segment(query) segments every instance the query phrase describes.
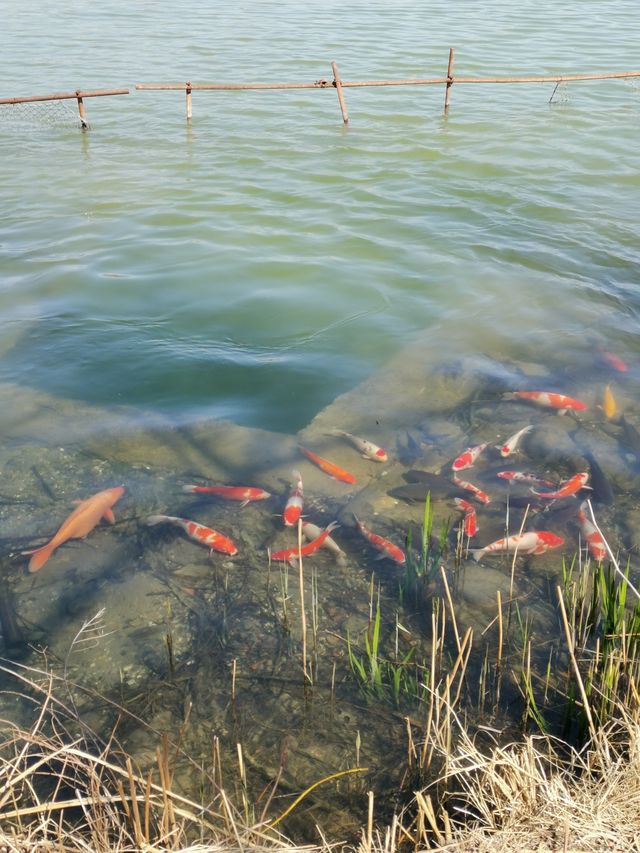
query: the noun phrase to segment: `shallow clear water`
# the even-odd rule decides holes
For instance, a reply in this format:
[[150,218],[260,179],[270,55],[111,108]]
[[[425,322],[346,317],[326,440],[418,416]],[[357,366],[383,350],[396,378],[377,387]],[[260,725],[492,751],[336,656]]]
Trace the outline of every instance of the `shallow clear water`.
[[[400,573],[365,544],[353,526],[353,511],[398,544],[421,523],[422,506],[394,503],[386,493],[414,465],[436,472],[472,443],[496,443],[530,422],[535,428],[517,462],[559,482],[597,459],[614,486],[616,504],[597,509],[615,545],[634,555],[638,546],[639,383],[637,286],[640,237],[640,157],[637,146],[640,83],[605,81],[562,86],[549,104],[553,86],[454,86],[451,114],[442,118],[443,87],[345,90],[352,123],[343,128],[334,91],[194,92],[192,124],[186,125],[183,93],[134,91],[135,82],[310,81],[329,75],[334,58],[345,80],[443,75],[452,45],[459,75],[631,70],[638,58],[634,3],[527,3],[449,4],[240,2],[227,7],[193,1],[164,9],[152,3],[39,3],[37,9],[10,0],[0,36],[5,66],[0,97],[128,85],[130,96],[86,100],[90,132],[78,130],[73,102],[57,112],[0,107],[0,178],[2,185],[0,312],[0,562],[26,639],[63,659],[81,623],[106,606],[106,638],[87,655],[73,648],[73,674],[126,705],[155,728],[150,734],[128,729],[124,745],[149,767],[160,730],[178,731],[193,702],[184,748],[207,757],[211,732],[219,733],[232,768],[237,739],[245,744],[257,792],[276,774],[280,741],[293,733],[298,743],[285,777],[288,794],[355,762],[355,740],[374,769],[367,783],[383,794],[398,785],[406,749],[403,709],[375,708],[357,692],[345,653],[346,632],[361,644],[370,621],[371,572],[381,589],[385,654],[392,655],[396,611],[418,655],[429,655],[430,604],[399,598]],[[318,556],[319,623],[315,696],[302,695],[296,573],[267,568],[266,546],[292,544],[280,521],[294,466],[302,468],[309,517],[322,524],[339,517],[348,568]],[[122,481],[128,486],[113,530],[101,524],[86,541],[62,546],[40,574],[27,577],[22,549],[44,542],[70,512],[73,500]],[[505,563],[468,561],[456,599],[459,623],[482,633],[494,622],[497,587],[510,594]],[[518,603],[535,611],[539,637],[556,637],[553,590],[560,551],[524,562],[517,578]],[[145,527],[150,512],[189,515],[234,537],[241,554],[232,560],[209,556],[174,527]],[[500,399],[502,392],[540,384],[587,400],[589,412],[575,421]],[[260,484],[274,498],[245,509],[183,495],[181,485],[206,481]],[[324,803],[313,800],[297,831],[330,814],[336,834],[362,819],[365,787]],[[481,508],[481,545],[503,533],[505,486],[496,484],[496,458],[478,463],[472,476],[492,493],[492,508]],[[339,462],[359,478],[355,490],[326,478],[299,456],[298,439]],[[336,427],[363,433],[390,448],[389,466],[374,466],[329,432]],[[608,382],[631,427],[608,422],[599,408]],[[549,523],[568,540],[562,554],[570,558],[579,544],[575,518]],[[605,348],[626,359],[629,372],[613,372],[598,352]],[[452,516],[451,501],[436,501],[436,525]],[[229,699],[233,660],[240,674],[233,708]],[[169,671],[166,634],[173,635],[176,674]],[[510,726],[512,707],[496,724]],[[92,707],[97,727],[108,722]]]

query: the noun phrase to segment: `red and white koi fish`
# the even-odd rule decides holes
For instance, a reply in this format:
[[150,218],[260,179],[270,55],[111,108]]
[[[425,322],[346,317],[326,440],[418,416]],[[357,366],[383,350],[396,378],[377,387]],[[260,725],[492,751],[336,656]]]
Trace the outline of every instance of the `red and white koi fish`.
[[325,473],[334,479],[350,484],[354,484],[357,482],[355,477],[335,464],[306,449],[299,447],[300,452],[318,467]]
[[387,557],[399,564],[404,564],[406,561],[406,556],[403,550],[385,538],[369,530],[354,514],[355,521],[360,532],[368,542],[380,552],[380,557]]
[[513,435],[499,448],[502,457],[506,457],[515,452],[520,441],[524,435],[528,433],[534,428],[532,424],[524,427]]
[[[333,554],[337,564],[343,566],[347,564],[347,555],[340,547],[331,536],[327,536],[322,543],[321,547],[329,551]],[[323,532],[321,528],[310,522],[302,522],[302,534],[308,542],[318,538]]]
[[465,535],[470,538],[476,535],[478,531],[476,508],[469,502],[461,498],[454,498],[454,502],[457,508],[461,509],[465,513],[463,522]]
[[489,504],[491,499],[486,493],[470,482],[462,480],[454,475],[453,478],[453,482],[461,488],[468,491],[472,492],[475,497],[481,502],[485,504]]
[[244,486],[210,486],[184,485],[181,490],[186,493],[190,493],[216,496],[226,500],[235,501],[241,501],[240,508],[242,508],[250,502],[264,500],[272,496],[270,493],[258,487]]
[[531,488],[531,492],[542,498],[552,500],[568,497],[576,494],[580,489],[587,488],[591,488],[586,485],[589,478],[589,472],[583,472],[575,475],[565,482],[560,484],[556,490],[551,492],[541,492]]
[[382,448],[370,441],[351,434],[345,431],[334,429],[330,434],[343,437],[349,441],[361,454],[364,458],[383,463],[388,461],[388,456],[386,451]]
[[23,555],[32,555],[28,568],[31,573],[39,571],[45,564],[55,549],[70,539],[84,539],[94,528],[102,518],[111,524],[115,523],[112,507],[124,493],[125,489],[122,485],[101,491],[86,499],[78,502],[74,511],[67,517],[51,540],[45,545],[37,549],[22,552]]
[[516,552],[525,555],[540,555],[550,549],[561,546],[564,542],[562,538],[553,533],[546,531],[533,531],[520,534],[497,540],[481,549],[470,549],[476,562],[480,560],[487,554],[510,553]]
[[467,449],[454,460],[451,467],[453,471],[459,471],[470,467],[474,464],[478,457],[487,447],[489,443],[483,443]]
[[554,488],[556,484],[551,481],[540,477],[532,473],[517,471],[505,471],[497,472],[496,476],[502,479],[512,482],[527,482],[538,483],[549,488]]
[[619,372],[627,372],[629,369],[628,365],[619,357],[613,353],[603,349],[598,350],[601,359],[609,366]]
[[588,408],[587,404],[571,397],[553,392],[539,391],[517,391],[504,394],[502,399],[520,399],[528,401],[540,406],[555,409],[559,415],[565,414],[570,409],[578,411],[582,411]]
[[598,562],[602,562],[607,556],[607,551],[603,537],[586,514],[587,503],[583,502],[580,506],[578,513],[578,518],[581,530],[582,538],[586,541],[590,555]]
[[293,480],[293,488],[289,496],[283,512],[283,519],[285,526],[293,526],[297,523],[301,515],[304,504],[302,477],[299,471],[295,470],[292,472]]
[[300,554],[305,557],[310,555],[320,548],[329,536],[332,530],[339,526],[338,522],[334,521],[327,526],[320,534],[320,535],[301,548],[295,547],[285,549],[271,554],[271,559],[287,562],[296,562]]
[[232,540],[213,529],[191,520],[167,515],[152,515],[147,518],[146,524],[151,526],[163,523],[168,523],[176,525],[182,528],[192,540],[208,548],[211,552],[215,551],[232,556],[238,554],[238,549]]

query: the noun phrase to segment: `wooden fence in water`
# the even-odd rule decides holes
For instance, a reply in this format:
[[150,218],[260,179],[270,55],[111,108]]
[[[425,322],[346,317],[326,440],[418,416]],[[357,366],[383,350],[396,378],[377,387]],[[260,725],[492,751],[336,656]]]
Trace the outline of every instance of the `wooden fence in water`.
[[[493,77],[454,77],[454,49],[450,48],[446,75],[442,77],[348,81],[341,78],[336,62],[331,63],[332,77],[309,82],[280,83],[276,82],[242,83],[137,83],[134,89],[144,91],[161,90],[166,91],[184,90],[186,97],[186,120],[192,120],[192,93],[196,91],[233,91],[252,90],[335,89],[344,125],[349,122],[344,90],[350,88],[439,85],[444,87],[444,115],[450,110],[453,85],[555,83],[554,93],[560,84],[568,82],[636,78],[640,77],[640,71]],[[104,89],[106,90],[84,91],[80,90],[70,93],[0,99],[0,105],[71,99],[77,100],[82,129],[88,129],[83,98],[129,94],[129,89]]]

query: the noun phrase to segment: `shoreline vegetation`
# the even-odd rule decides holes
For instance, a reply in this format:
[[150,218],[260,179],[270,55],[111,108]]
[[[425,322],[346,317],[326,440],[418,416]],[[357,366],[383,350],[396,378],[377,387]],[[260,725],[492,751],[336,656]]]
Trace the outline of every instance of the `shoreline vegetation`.
[[[277,788],[285,770],[289,745],[283,742],[279,771],[256,798],[247,779],[250,766],[237,743],[237,771],[231,779],[223,773],[218,736],[213,737],[209,762],[189,758],[182,743],[189,716],[187,708],[183,727],[172,736],[158,731],[153,765],[141,770],[119,738],[121,719],[135,715],[103,696],[92,696],[117,711],[117,721],[107,739],[97,735],[78,710],[84,688],[70,679],[66,660],[58,673],[46,660],[42,669],[2,660],[0,671],[16,685],[4,695],[28,707],[30,726],[3,719],[0,755],[0,848],[18,851],[213,851],[234,850],[295,851],[355,850],[359,853],[393,853],[400,850],[434,849],[470,853],[525,851],[640,851],[640,694],[638,690],[640,623],[640,603],[627,597],[634,589],[612,555],[608,567],[579,559],[563,567],[563,584],[556,587],[558,620],[565,637],[565,653],[556,655],[543,678],[532,665],[532,629],[497,594],[496,641],[493,648],[474,643],[471,628],[461,635],[439,541],[431,535],[432,519],[427,500],[419,559],[409,562],[406,594],[430,598],[433,608],[431,661],[383,658],[380,646],[380,604],[372,586],[370,631],[364,641],[364,653],[347,637],[352,675],[369,702],[386,702],[405,693],[420,697],[415,717],[405,716],[408,741],[406,767],[391,820],[367,785],[367,768],[358,765],[317,778],[307,789],[285,798]],[[330,827],[315,826],[318,845],[291,841],[285,821],[318,788],[348,778],[355,781],[363,816],[360,838],[333,839]],[[518,736],[497,725],[502,678],[516,681],[523,709]],[[177,759],[187,760],[201,780],[198,799],[185,794],[174,776]],[[100,612],[80,628],[71,649],[100,642]],[[306,677],[301,679],[301,691],[310,689]]]

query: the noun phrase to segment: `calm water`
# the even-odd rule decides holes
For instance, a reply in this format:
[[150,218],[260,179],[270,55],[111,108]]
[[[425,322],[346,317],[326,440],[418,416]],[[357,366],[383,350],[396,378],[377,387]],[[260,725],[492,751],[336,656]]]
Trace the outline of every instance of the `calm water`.
[[[640,227],[639,83],[607,81],[562,86],[549,105],[553,86],[454,87],[451,115],[443,120],[441,86],[345,91],[352,124],[343,128],[334,91],[195,92],[191,127],[186,125],[182,92],[135,92],[135,82],[312,81],[330,74],[334,58],[345,80],[443,75],[453,45],[458,75],[478,75],[633,70],[638,60],[635,2],[501,3],[414,3],[187,2],[164,9],[153,3],[9,2],[0,37],[4,68],[0,97],[125,86],[130,96],[87,100],[88,134],[77,129],[74,107],[0,110],[0,259],[0,397],[2,565],[30,640],[64,655],[80,623],[106,606],[106,629],[116,631],[98,647],[83,675],[155,726],[150,742],[132,729],[124,743],[142,762],[155,750],[156,731],[179,728],[189,701],[195,709],[183,745],[207,757],[211,731],[219,732],[233,767],[236,739],[244,742],[257,792],[275,775],[282,738],[296,737],[287,792],[299,791],[322,776],[354,764],[354,742],[363,734],[362,760],[375,765],[375,790],[394,788],[405,748],[403,722],[370,714],[353,692],[340,694],[331,720],[300,697],[298,633],[296,607],[286,574],[266,571],[265,547],[286,538],[278,522],[294,465],[302,465],[313,521],[341,520],[351,568],[321,562],[319,684],[328,685],[334,663],[346,684],[345,631],[361,639],[369,620],[371,566],[381,584],[387,639],[393,636],[398,577],[392,566],[379,569],[352,528],[351,509],[401,543],[408,524],[420,522],[421,508],[393,504],[384,494],[411,463],[398,462],[396,448],[431,432],[441,441],[419,463],[434,472],[473,441],[493,442],[532,422],[536,437],[522,461],[559,480],[576,472],[575,453],[593,453],[614,482],[617,506],[601,510],[616,545],[635,551],[639,504],[635,484],[640,448],[596,409],[607,381],[630,422],[640,428],[638,354]],[[86,542],[61,548],[41,574],[27,578],[18,551],[54,532],[75,499],[119,481],[128,484],[115,531],[102,527]],[[591,412],[582,424],[498,402],[523,377],[587,399]],[[235,537],[242,555],[237,561],[211,560],[173,528],[147,530],[142,521],[151,512],[191,515]],[[197,478],[260,484],[276,496],[273,502],[244,510],[187,499],[179,487]],[[505,572],[470,564],[459,620],[485,629]],[[327,480],[296,455],[297,432],[356,472],[362,494]],[[551,635],[548,592],[559,562],[553,555],[521,579],[522,602],[538,602],[543,635]],[[394,459],[383,473],[327,433],[333,426],[364,432],[391,447]],[[364,815],[363,787],[307,815],[307,826],[340,810],[336,833]],[[613,349],[631,365],[624,376],[604,372],[595,348]],[[419,607],[400,616],[419,647],[426,629]],[[483,536],[499,535],[505,523],[497,499],[483,521]],[[165,638],[172,632],[179,678],[169,679]],[[240,685],[230,717],[231,661],[239,661]],[[558,528],[577,548],[577,531],[564,520]]]

